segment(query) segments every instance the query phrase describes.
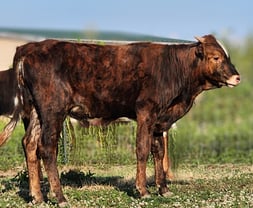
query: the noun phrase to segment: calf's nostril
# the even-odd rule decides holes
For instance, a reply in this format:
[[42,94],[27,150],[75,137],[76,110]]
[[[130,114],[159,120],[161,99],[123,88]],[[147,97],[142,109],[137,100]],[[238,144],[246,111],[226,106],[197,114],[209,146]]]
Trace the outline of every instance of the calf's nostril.
[[240,75],[236,76],[236,81],[239,82],[240,82],[240,76],[238,76]]

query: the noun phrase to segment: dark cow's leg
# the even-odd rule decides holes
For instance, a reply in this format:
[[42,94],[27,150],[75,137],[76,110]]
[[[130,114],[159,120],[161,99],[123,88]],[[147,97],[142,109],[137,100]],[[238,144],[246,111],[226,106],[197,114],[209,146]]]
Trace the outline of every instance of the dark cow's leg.
[[41,203],[43,200],[43,196],[41,191],[40,182],[40,175],[41,171],[39,158],[37,157],[38,145],[38,141],[40,140],[41,134],[41,130],[40,125],[37,114],[35,110],[36,109],[32,109],[30,116],[30,121],[26,131],[26,133],[22,141],[26,159],[28,171],[29,181],[30,194],[33,199],[33,203]]
[[43,161],[46,173],[47,173],[51,191],[56,198],[58,202],[59,206],[63,206],[67,205],[67,201],[64,196],[62,190],[60,182],[59,175],[57,167],[57,157],[58,139],[60,135],[60,133],[62,129],[63,117],[51,116],[47,115],[47,118],[50,118],[50,120],[43,120],[42,134],[42,138],[41,142],[39,146],[40,154]]
[[154,159],[155,171],[155,180],[156,184],[159,189],[159,193],[162,195],[166,194],[168,191],[168,189],[166,183],[166,172],[164,172],[163,164],[164,152],[164,138],[161,132],[161,135],[156,133],[155,133],[153,138],[152,141],[151,153],[152,153]]
[[163,133],[164,150],[163,165],[164,172],[166,173],[166,177],[170,180],[172,180],[174,178],[173,174],[171,170],[171,162],[169,153],[168,149],[169,149],[168,143],[169,145],[169,139],[168,134],[165,130]]
[[149,197],[149,193],[146,187],[146,166],[148,158],[151,148],[151,142],[152,136],[150,132],[150,128],[149,128],[145,118],[143,118],[140,115],[138,119],[137,117],[137,133],[136,148],[137,164],[136,183],[136,187],[139,192],[141,197]]

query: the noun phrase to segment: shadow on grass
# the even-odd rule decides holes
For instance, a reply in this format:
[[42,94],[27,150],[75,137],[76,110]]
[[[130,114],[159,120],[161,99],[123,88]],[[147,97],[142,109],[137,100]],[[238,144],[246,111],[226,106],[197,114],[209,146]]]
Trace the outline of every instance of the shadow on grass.
[[[129,179],[127,180],[123,178],[125,177],[119,176],[95,176],[95,173],[91,173],[89,170],[87,173],[77,170],[70,170],[67,172],[63,172],[61,175],[61,184],[64,186],[68,186],[76,188],[80,188],[86,186],[98,185],[111,186],[115,187],[118,190],[127,193],[128,196],[136,198],[140,196],[139,195],[135,187],[135,178]],[[182,180],[172,181],[168,181],[168,186],[171,184],[187,185],[190,183],[184,180]],[[152,186],[155,187],[154,177],[149,177],[147,180],[147,186],[150,187]]]
[[129,196],[136,197],[136,193],[134,189],[134,179],[126,180],[121,176],[103,176],[105,177],[99,176],[95,176],[95,173],[91,173],[89,170],[87,173],[77,170],[70,170],[67,172],[63,172],[61,175],[61,184],[64,186],[69,186],[75,188],[80,188],[86,186],[99,185],[108,186],[112,186],[119,190],[120,191],[126,192]]
[[[105,186],[110,186],[114,187],[118,190],[124,192],[131,197],[138,198],[139,195],[135,187],[135,180],[134,178],[126,180],[121,176],[95,176],[95,173],[88,171],[87,173],[77,170],[70,170],[67,172],[62,172],[60,176],[61,184],[63,186],[68,186],[74,188],[80,188],[86,186],[100,185]],[[15,177],[10,179],[1,181],[1,186],[3,187],[0,192],[7,192],[16,188],[18,188],[17,194],[27,202],[27,203],[33,201],[29,194],[29,184],[28,175],[27,171],[23,170],[18,173]],[[42,192],[45,202],[49,201],[48,197],[49,191],[49,184],[47,178],[43,178],[45,179],[41,182],[41,188]],[[155,187],[154,178],[150,177],[147,181],[147,187]],[[186,181],[174,181],[172,182],[168,181],[168,187],[171,183],[175,184],[184,185],[190,184]],[[52,204],[56,203],[56,202],[50,200]]]

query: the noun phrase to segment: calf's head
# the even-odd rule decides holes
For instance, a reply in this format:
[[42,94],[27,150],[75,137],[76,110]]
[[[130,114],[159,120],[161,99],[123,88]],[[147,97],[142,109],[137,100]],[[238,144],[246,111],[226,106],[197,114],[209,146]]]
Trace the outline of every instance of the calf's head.
[[198,40],[197,53],[196,51],[197,56],[201,58],[203,64],[201,68],[201,73],[203,73],[204,78],[207,83],[207,88],[221,87],[223,86],[234,87],[240,83],[240,78],[239,74],[232,63],[231,63],[229,55],[225,48],[211,35],[207,35],[202,37],[194,37]]

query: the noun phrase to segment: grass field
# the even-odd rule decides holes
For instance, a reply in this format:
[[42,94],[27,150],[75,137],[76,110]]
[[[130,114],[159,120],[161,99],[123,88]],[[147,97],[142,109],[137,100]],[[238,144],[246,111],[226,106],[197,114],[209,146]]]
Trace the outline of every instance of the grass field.
[[[196,166],[186,165],[181,166],[175,173],[175,180],[169,183],[170,191],[174,194],[169,198],[165,198],[157,195],[156,188],[154,187],[153,172],[152,166],[148,168],[149,184],[149,189],[152,195],[150,199],[139,199],[134,186],[135,170],[135,166],[131,165],[117,166],[100,166],[70,167],[66,166],[61,168],[61,179],[63,186],[64,193],[68,200],[70,207],[151,207],[226,207],[244,208],[253,206],[253,170],[252,166],[227,164],[225,165],[200,165]],[[19,208],[28,206],[28,185],[26,172],[13,170],[6,172],[4,177],[0,177],[0,190],[1,194],[0,207],[4,207]],[[47,203],[33,207],[57,207],[55,200],[49,197]],[[44,193],[49,195],[47,181],[43,185]]]

